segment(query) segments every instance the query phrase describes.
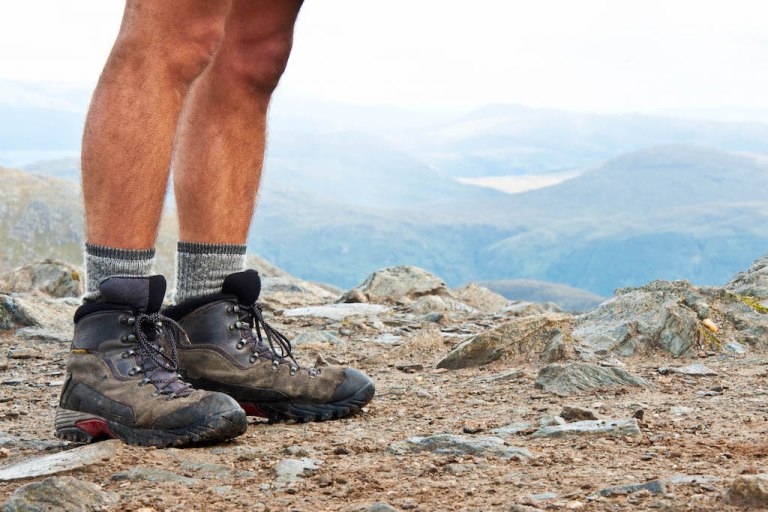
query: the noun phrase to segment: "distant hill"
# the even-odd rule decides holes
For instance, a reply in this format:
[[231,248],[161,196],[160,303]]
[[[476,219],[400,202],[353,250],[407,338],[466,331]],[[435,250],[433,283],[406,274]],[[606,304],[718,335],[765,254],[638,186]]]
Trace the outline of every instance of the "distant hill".
[[477,283],[486,287],[510,300],[537,302],[552,302],[562,309],[577,312],[586,311],[603,302],[607,298],[589,292],[566,285],[526,279],[516,279],[514,280],[482,281]]

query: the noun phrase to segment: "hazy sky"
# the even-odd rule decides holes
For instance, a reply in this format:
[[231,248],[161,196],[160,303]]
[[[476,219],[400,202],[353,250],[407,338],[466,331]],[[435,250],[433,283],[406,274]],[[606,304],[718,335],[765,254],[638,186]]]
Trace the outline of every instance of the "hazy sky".
[[[307,0],[299,22],[292,59],[282,85],[287,93],[333,100],[379,105],[472,107],[494,102],[612,111],[711,111],[731,106],[746,112],[768,112],[768,3],[763,0],[577,0],[539,0],[532,2],[501,0]],[[28,80],[95,82],[120,21],[122,2],[115,0],[27,0],[3,3],[0,9],[0,77]]]

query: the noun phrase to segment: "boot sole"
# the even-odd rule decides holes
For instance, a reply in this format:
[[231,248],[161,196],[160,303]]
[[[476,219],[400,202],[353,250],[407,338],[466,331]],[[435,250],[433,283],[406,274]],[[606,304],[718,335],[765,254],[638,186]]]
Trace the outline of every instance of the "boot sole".
[[56,436],[62,439],[77,443],[88,443],[107,438],[115,438],[131,445],[159,447],[176,446],[183,446],[197,443],[226,440],[239,436],[247,430],[247,419],[243,410],[235,409],[208,416],[190,425],[173,429],[157,430],[135,428],[106,419],[96,415],[65,409],[58,407],[55,420]]
[[359,413],[362,407],[371,401],[375,393],[374,383],[369,383],[351,396],[341,401],[321,404],[316,403],[282,402],[240,402],[242,409],[250,416],[257,416],[269,419],[272,422],[294,421],[299,422],[317,422],[343,418]]

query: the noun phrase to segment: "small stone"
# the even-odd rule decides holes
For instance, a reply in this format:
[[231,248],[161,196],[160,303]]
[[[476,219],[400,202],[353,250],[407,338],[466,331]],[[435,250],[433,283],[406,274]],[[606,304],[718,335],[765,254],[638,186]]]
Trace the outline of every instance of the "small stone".
[[515,422],[492,430],[491,432],[497,436],[503,438],[514,435],[526,433],[536,428],[532,424],[524,422]]
[[9,450],[6,448],[0,448],[0,459],[4,459],[9,457],[10,455],[10,450]]
[[706,327],[712,332],[716,332],[718,331],[718,327],[717,326],[712,319],[708,318],[704,318],[706,319],[702,320],[702,324]]
[[413,373],[420,372],[424,370],[424,364],[401,364],[395,366],[396,369],[405,373]]
[[589,420],[596,420],[599,418],[591,410],[579,407],[573,406],[564,406],[562,411],[560,414],[561,417],[568,422],[580,421]]
[[600,490],[598,494],[606,497],[631,494],[643,491],[646,491],[653,494],[662,494],[666,493],[666,487],[664,482],[660,480],[655,480],[639,484],[633,484],[616,486]]
[[370,506],[365,509],[365,512],[397,512],[397,509],[388,504],[384,502],[376,502]]
[[564,425],[567,421],[565,419],[559,416],[551,415],[547,415],[539,418],[538,423],[540,427],[544,427],[560,425]]
[[448,473],[455,475],[460,475],[470,473],[474,471],[474,465],[468,464],[450,463],[443,466],[443,470]]
[[663,375],[670,374],[677,374],[691,376],[715,376],[718,374],[703,364],[693,364],[683,367],[663,367],[658,369],[658,372]]
[[768,474],[755,474],[753,475],[740,475],[733,481],[725,497],[726,503],[737,506],[744,507],[749,507],[764,508],[768,502]]
[[387,449],[392,453],[398,454],[426,452],[449,455],[468,455],[483,456],[492,455],[508,459],[525,460],[533,457],[532,453],[525,449],[505,446],[503,439],[496,437],[468,437],[449,434],[440,434],[427,437],[415,437],[402,441],[394,443]]
[[90,512],[94,510],[111,509],[116,506],[118,501],[115,495],[105,491],[99,486],[93,483],[83,481],[67,476],[62,477],[50,477],[38,482],[29,483],[16,489],[5,504],[4,512],[48,512],[57,511]]
[[311,455],[310,451],[304,446],[295,445],[293,446],[289,446],[284,448],[283,453],[290,456],[295,457],[307,457]]
[[26,359],[37,358],[41,357],[41,351],[28,347],[20,347],[9,350],[8,355],[8,359],[19,359],[21,360]]
[[178,474],[164,469],[154,468],[135,467],[128,470],[113,474],[110,478],[113,481],[136,481],[159,482],[168,482],[179,483],[184,485],[191,486],[198,482],[198,479],[184,476]]
[[635,418],[629,419],[585,421],[570,423],[564,425],[544,427],[533,433],[533,437],[553,437],[592,436],[617,437],[640,435],[641,431]]
[[276,476],[276,481],[285,483],[296,481],[305,476],[308,476],[319,468],[323,461],[306,457],[301,459],[282,459],[274,468],[274,472]]
[[632,417],[636,419],[641,420],[643,419],[645,414],[645,410],[641,408],[642,409],[638,409],[633,412]]
[[693,412],[695,410],[691,408],[684,406],[675,406],[670,409],[670,413],[674,415],[687,415]]

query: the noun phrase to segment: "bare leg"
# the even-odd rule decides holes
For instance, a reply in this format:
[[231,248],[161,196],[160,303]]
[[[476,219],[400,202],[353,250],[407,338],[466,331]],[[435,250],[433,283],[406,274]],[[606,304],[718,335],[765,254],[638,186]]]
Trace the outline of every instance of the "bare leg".
[[175,193],[179,217],[180,239],[189,242],[245,244],[259,186],[265,146],[266,114],[271,96],[287,63],[291,48],[294,25],[302,0],[233,0],[231,11],[227,19],[224,38],[213,62],[193,85],[177,130],[176,149],[173,161]]
[[87,240],[92,244],[129,249],[151,248],[154,244],[168,178],[173,139],[180,111],[190,85],[210,62],[221,40],[229,2],[200,0],[128,0],[120,31],[94,94],[87,118],[82,149],[82,182],[85,204]]

